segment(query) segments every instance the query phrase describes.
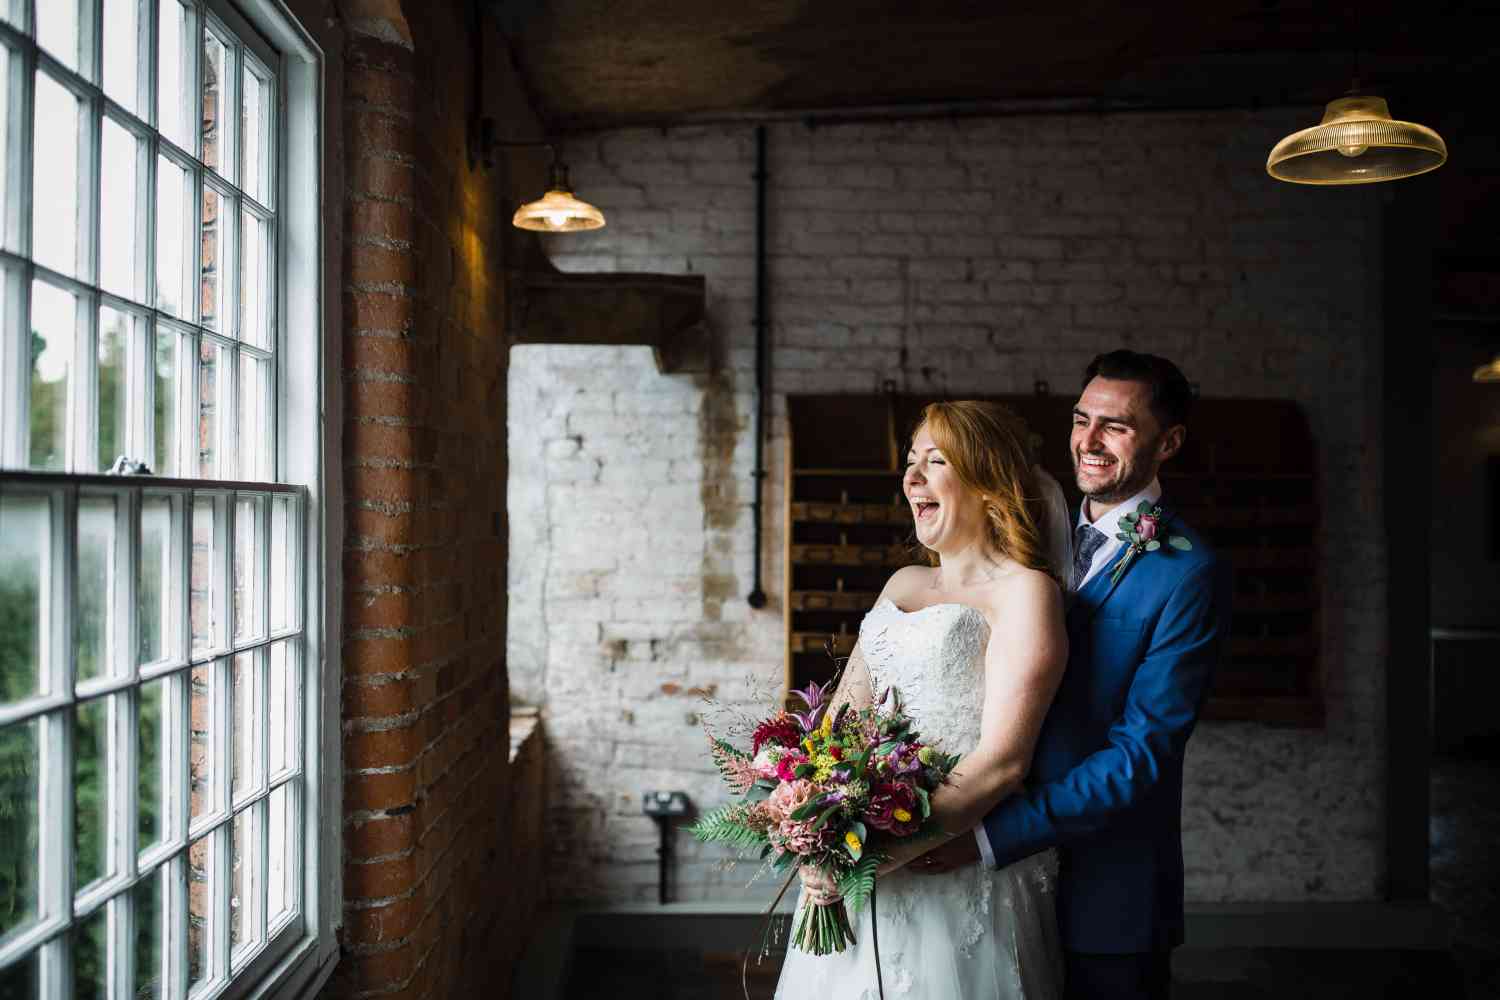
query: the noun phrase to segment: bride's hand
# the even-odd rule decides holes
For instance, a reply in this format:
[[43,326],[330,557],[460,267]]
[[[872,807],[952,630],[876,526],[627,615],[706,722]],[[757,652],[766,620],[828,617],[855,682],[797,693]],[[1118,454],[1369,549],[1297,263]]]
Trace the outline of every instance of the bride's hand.
[[812,904],[823,906],[830,905],[839,901],[842,897],[838,890],[836,880],[819,866],[808,864],[800,865],[798,871],[804,893]]

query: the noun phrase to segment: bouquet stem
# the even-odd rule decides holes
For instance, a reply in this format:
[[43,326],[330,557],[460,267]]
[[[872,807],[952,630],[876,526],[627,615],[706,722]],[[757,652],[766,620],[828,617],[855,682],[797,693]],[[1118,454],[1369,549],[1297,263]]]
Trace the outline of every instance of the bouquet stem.
[[832,904],[824,905],[809,903],[804,907],[792,938],[792,943],[801,950],[816,955],[822,955],[841,952],[856,940],[844,902],[840,900]]

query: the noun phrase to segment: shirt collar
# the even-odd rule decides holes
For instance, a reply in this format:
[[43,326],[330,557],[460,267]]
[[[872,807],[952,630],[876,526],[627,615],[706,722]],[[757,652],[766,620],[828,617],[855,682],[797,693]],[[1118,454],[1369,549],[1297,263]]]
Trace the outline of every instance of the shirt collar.
[[1087,500],[1080,504],[1076,527],[1088,524],[1105,535],[1107,540],[1114,539],[1117,533],[1120,519],[1125,513],[1135,510],[1143,500],[1155,504],[1160,500],[1163,492],[1158,478],[1153,478],[1150,484],[1140,492],[1110,510],[1095,521],[1090,522],[1085,515]]

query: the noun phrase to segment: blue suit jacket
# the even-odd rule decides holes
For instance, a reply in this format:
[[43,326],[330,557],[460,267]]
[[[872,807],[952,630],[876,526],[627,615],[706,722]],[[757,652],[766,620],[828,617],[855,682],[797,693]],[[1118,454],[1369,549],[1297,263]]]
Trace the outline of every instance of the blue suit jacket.
[[1163,502],[1166,530],[1190,538],[1192,551],[1163,548],[1136,557],[1116,586],[1109,583],[1113,563],[1081,588],[1067,614],[1070,651],[1067,667],[1035,748],[1026,790],[1002,801],[983,821],[997,864],[1004,865],[1054,845],[1062,849],[1057,913],[1064,947],[1077,952],[1132,953],[1175,948],[1183,939],[1183,865],[1180,834],[1183,756],[1228,628],[1230,583],[1227,568]]

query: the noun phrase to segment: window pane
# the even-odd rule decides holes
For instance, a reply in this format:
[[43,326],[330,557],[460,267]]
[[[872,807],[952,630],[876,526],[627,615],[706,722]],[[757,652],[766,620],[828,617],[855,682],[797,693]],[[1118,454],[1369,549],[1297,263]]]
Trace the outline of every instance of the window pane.
[[77,518],[77,605],[75,611],[75,629],[77,637],[76,681],[82,682],[116,673],[120,668],[116,646],[120,625],[117,612],[116,585],[120,571],[117,530],[117,499],[113,496],[85,496],[79,500]]
[[184,472],[180,458],[179,379],[181,355],[179,335],[169,329],[159,328],[155,340],[153,406],[154,472],[161,476],[182,476]]
[[263,204],[268,204],[269,140],[270,87],[268,82],[251,69],[248,59],[243,74],[243,118],[244,172],[242,185],[246,192]]
[[32,220],[33,256],[39,264],[71,276],[77,275],[80,198],[79,151],[81,105],[73,93],[40,70],[36,74]]
[[216,669],[212,663],[192,668],[190,695],[191,728],[190,737],[190,817],[195,819],[213,812],[217,806],[213,786],[213,771],[214,685]]
[[186,90],[192,77],[191,67],[187,64],[188,54],[196,52],[196,45],[188,41],[188,18],[180,0],[160,0],[158,86],[158,126],[163,135],[186,151],[193,152],[192,133],[197,124],[191,121],[186,99]]
[[74,772],[75,830],[75,891],[111,872],[109,849],[109,776],[112,755],[110,733],[110,697],[83,702],[75,710],[75,753]]
[[[10,217],[10,156],[0,156],[0,241],[7,249],[20,250],[14,243],[15,235],[7,221]],[[0,121],[9,126],[10,116],[10,87],[12,66],[19,62],[19,55],[0,45]],[[4,18],[13,0],[0,0],[0,19]]]
[[51,503],[47,497],[0,495],[0,702],[17,702],[40,692],[42,672],[49,649],[46,624],[50,621],[50,569]]
[[179,549],[175,544],[174,522],[181,503],[169,497],[145,496],[141,507],[141,530],[140,575],[137,592],[139,641],[138,659],[141,664],[156,662],[176,652],[174,638],[177,631],[173,619],[174,609],[180,607],[176,598],[179,569],[177,563]]
[[39,721],[33,720],[0,728],[0,802],[5,804],[0,810],[0,899],[6,904],[0,907],[0,937],[37,918],[37,875],[40,863],[39,839],[38,784],[39,762],[38,749]]
[[231,801],[238,801],[257,787],[260,758],[257,752],[261,714],[257,665],[260,655],[255,652],[239,653],[233,658],[231,674],[233,726],[233,739],[231,773],[232,782]]
[[142,685],[139,692],[138,741],[139,786],[138,801],[138,850],[143,851],[166,838],[168,817],[167,799],[170,753],[167,741],[166,711],[172,678],[162,678]]
[[293,830],[291,804],[292,784],[285,784],[272,791],[268,803],[268,831],[269,843],[268,866],[268,926],[274,928],[281,919],[295,911],[297,895],[292,880],[295,869],[294,859],[299,841]]
[[[40,951],[32,951],[12,965],[0,970],[0,996],[8,1000],[30,1000],[40,995],[39,970]],[[5,11],[5,0],[0,0],[0,12]]]
[[188,929],[188,942],[189,986],[190,990],[213,976],[212,942],[212,900],[211,883],[215,876],[213,834],[209,834],[189,846],[188,899],[189,914]]
[[234,137],[233,118],[225,115],[225,109],[233,107],[232,47],[209,31],[205,33],[202,90],[203,163],[232,179],[234,175]]
[[102,162],[105,168],[100,171],[100,283],[103,288],[122,297],[138,301],[142,298],[137,278],[137,247],[145,243],[138,232],[137,177],[140,144],[136,136],[106,116],[102,125]]
[[236,500],[234,574],[232,601],[236,645],[265,635],[265,606],[262,558],[265,550],[262,532],[262,517],[265,506],[265,497],[251,496]]
[[258,882],[259,878],[260,839],[256,829],[256,821],[262,814],[263,803],[258,803],[235,816],[232,827],[231,890],[229,918],[230,922],[232,961],[238,957],[235,953],[258,942],[261,937]]
[[106,1000],[108,993],[108,905],[100,907],[74,926],[71,936],[73,954],[74,1000]]
[[198,477],[211,479],[230,476],[234,465],[222,451],[223,431],[222,422],[229,417],[225,405],[233,372],[229,367],[229,353],[220,345],[205,337],[200,342],[197,392],[195,401],[197,410],[196,437],[199,464]]
[[129,110],[138,113],[140,52],[141,0],[103,0],[103,89],[108,96]]
[[296,625],[297,563],[295,548],[300,525],[296,515],[296,499],[286,496],[274,496],[271,501],[271,523],[269,600],[270,614],[269,627],[273,633]]
[[77,323],[77,301],[74,294],[36,279],[32,284],[32,330],[30,346],[30,464],[33,468],[62,470],[66,463],[69,416],[69,385],[75,362],[75,334]]
[[225,646],[223,614],[223,577],[225,553],[223,498],[209,495],[197,495],[192,510],[192,543],[190,613],[192,648],[195,652],[218,650]]
[[41,0],[36,7],[36,36],[39,45],[61,62],[75,71],[79,69],[78,49],[79,45],[79,19],[78,0]]
[[138,459],[143,457],[130,450],[128,415],[128,365],[133,317],[104,305],[100,310],[98,341],[97,398],[98,428],[97,467],[102,471],[110,468],[118,456],[125,455]]
[[289,640],[273,643],[269,651],[269,709],[268,714],[269,742],[267,763],[270,775],[275,776],[297,764],[297,734],[300,730],[300,718],[295,656]]
[[252,481],[268,481],[273,479],[272,447],[274,436],[270,410],[270,363],[241,350],[239,360],[239,373],[238,395],[239,403],[238,440],[239,475],[242,479]]
[[181,317],[188,318],[190,302],[183,292],[185,276],[187,228],[191,223],[190,192],[191,180],[186,171],[166,157],[158,157],[157,193],[156,304],[160,310]]
[[228,331],[229,319],[225,305],[229,271],[226,266],[225,255],[230,243],[228,226],[231,220],[224,212],[228,202],[219,192],[206,185],[203,190],[202,225],[200,237],[199,294],[202,323],[210,329]]
[[268,263],[267,222],[247,208],[242,213],[241,220],[243,247],[240,294],[241,306],[240,339],[261,348],[270,349],[268,300],[270,292],[266,279]]
[[164,995],[165,950],[164,945],[167,938],[163,931],[166,908],[164,900],[166,872],[171,868],[167,865],[146,877],[136,885],[130,894],[135,911],[135,965],[133,990],[130,995],[138,1000],[154,1000]]

